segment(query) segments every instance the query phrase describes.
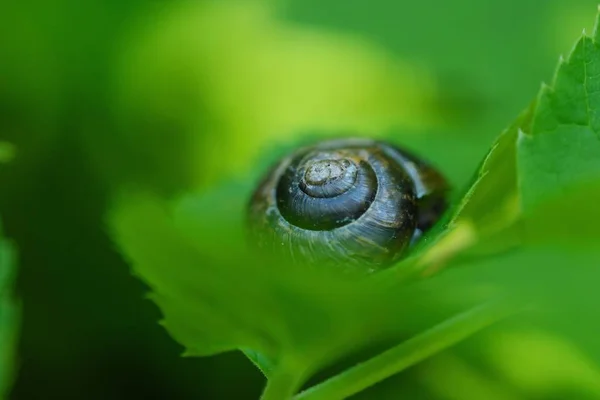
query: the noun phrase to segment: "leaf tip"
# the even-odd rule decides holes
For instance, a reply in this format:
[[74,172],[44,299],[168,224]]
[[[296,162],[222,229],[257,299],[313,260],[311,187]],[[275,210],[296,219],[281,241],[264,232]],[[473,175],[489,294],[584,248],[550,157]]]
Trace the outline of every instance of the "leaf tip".
[[567,61],[563,54],[559,54],[558,62],[553,74],[552,79],[552,85],[547,84],[543,81],[540,88],[540,92],[547,90],[553,85],[554,85],[557,80],[557,78],[560,73],[560,71]]
[[198,356],[198,352],[192,349],[185,349],[180,355],[180,357],[187,358],[196,357]]
[[[552,89],[552,85],[542,81],[539,89],[537,99],[539,100],[543,96],[549,91]],[[557,75],[560,68],[560,63],[554,74],[553,83],[555,80]]]
[[518,143],[523,141],[523,140],[527,139],[530,134],[529,134],[520,128],[519,127],[517,134],[517,141]]

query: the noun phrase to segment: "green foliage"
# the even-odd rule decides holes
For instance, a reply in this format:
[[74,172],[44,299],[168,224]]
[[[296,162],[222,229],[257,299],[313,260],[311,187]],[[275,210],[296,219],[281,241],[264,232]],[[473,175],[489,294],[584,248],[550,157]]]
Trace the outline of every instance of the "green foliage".
[[[127,399],[150,396],[175,398],[254,398],[262,378],[240,354],[179,360],[175,344],[155,322],[159,311],[149,302],[140,301],[143,284],[128,275],[128,268],[107,239],[101,219],[110,198],[123,180],[162,194],[187,193],[173,202],[145,194],[140,203],[156,205],[146,224],[163,215],[168,229],[155,233],[140,220],[114,223],[137,237],[119,240],[143,280],[153,260],[142,257],[148,252],[178,274],[180,235],[198,250],[180,261],[199,265],[207,283],[188,281],[209,299],[153,295],[169,309],[164,324],[193,355],[239,347],[280,385],[288,374],[277,370],[279,352],[243,347],[264,331],[277,342],[291,342],[290,334],[270,331],[293,323],[278,314],[294,312],[306,331],[311,323],[302,313],[319,307],[283,304],[281,312],[252,311],[261,298],[242,305],[229,278],[241,266],[279,272],[287,266],[247,255],[243,247],[243,211],[249,192],[268,164],[306,139],[305,132],[320,129],[319,137],[350,133],[387,139],[412,149],[436,164],[451,180],[457,205],[447,217],[451,230],[441,225],[424,239],[409,260],[376,276],[390,292],[414,277],[433,276],[426,299],[432,304],[416,319],[419,303],[397,322],[400,330],[422,331],[456,319],[465,309],[507,286],[547,306],[544,321],[555,338],[521,332],[523,325],[503,336],[499,324],[441,353],[364,393],[364,399],[393,398],[458,399],[578,399],[554,387],[541,394],[539,386],[567,380],[572,373],[596,396],[598,350],[594,311],[595,253],[597,221],[594,159],[576,156],[579,135],[590,127],[570,105],[560,104],[571,93],[581,104],[581,63],[571,56],[561,78],[545,94],[546,106],[532,105],[483,157],[496,135],[534,96],[542,79],[550,76],[557,57],[592,20],[589,15],[598,0],[563,0],[429,2],[320,0],[79,1],[29,1],[0,4],[0,161],[16,160],[0,172],[1,205],[8,236],[22,247],[18,295],[26,300],[26,322],[21,341],[22,376],[15,387],[15,398],[44,398]],[[280,298],[262,285],[282,291],[300,285],[299,304],[316,283],[275,282],[240,271],[247,284],[258,285],[265,299]],[[568,138],[560,147],[550,129],[569,106]],[[405,335],[390,325],[389,342],[354,361],[365,360],[388,347],[405,346]],[[119,216],[136,207],[132,192],[112,210]],[[455,285],[474,291],[473,299],[464,299],[460,289],[447,295],[453,302],[444,301],[444,290]],[[573,367],[574,348],[585,354],[587,370]],[[244,317],[249,309],[260,323],[258,334]],[[536,114],[542,128],[545,138],[532,132],[531,120]],[[170,284],[159,275],[151,280],[152,290]],[[323,342],[343,336],[342,329],[328,332]],[[368,334],[349,347],[358,347],[371,340]],[[485,162],[472,182],[468,182],[481,159]],[[214,277],[206,264],[224,272]],[[406,294],[408,306],[421,301]],[[553,185],[552,168],[557,167],[557,185]],[[162,238],[176,242],[162,249]],[[580,154],[594,150],[588,141]],[[307,340],[306,347],[325,348]],[[322,313],[336,311],[331,303]],[[205,319],[188,321],[198,313]]]
[[310,269],[299,269],[275,263],[247,251],[227,226],[214,226],[210,216],[218,210],[238,222],[231,210],[240,214],[244,209],[241,203],[235,209],[220,201],[208,202],[204,199],[185,199],[169,209],[153,196],[140,195],[129,199],[121,199],[111,218],[116,239],[132,262],[136,271],[153,289],[152,297],[160,306],[165,316],[164,324],[174,337],[186,346],[186,355],[206,355],[241,348],[259,352],[253,358],[267,373],[270,365],[291,370],[299,380],[341,356],[372,343],[405,336],[437,320],[433,311],[442,307],[458,309],[472,304],[473,299],[457,298],[458,287],[448,289],[445,294],[442,287],[436,299],[429,299],[429,286],[418,287],[382,286],[380,280],[353,276],[340,277],[337,273]]
[[538,98],[538,105],[534,114],[531,129],[521,131],[518,145],[520,180],[523,204],[526,210],[531,210],[547,197],[567,192],[568,188],[579,183],[595,182],[600,176],[600,114],[600,49],[597,41],[599,32],[595,30],[592,38],[583,35],[565,62],[561,57],[552,86],[543,86]]
[[19,308],[14,299],[12,291],[13,283],[15,276],[15,253],[11,244],[5,239],[0,237],[0,398],[5,398],[12,383],[14,375],[15,349],[18,331],[19,321]]
[[[115,241],[134,266],[134,272],[152,288],[151,296],[164,314],[163,324],[176,340],[185,346],[187,356],[205,356],[241,348],[270,379],[263,398],[290,398],[316,371],[375,343],[386,348],[395,342],[401,344],[344,373],[301,394],[299,398],[340,398],[352,395],[451,346],[492,323],[518,312],[522,316],[533,315],[544,325],[559,327],[563,333],[595,331],[600,327],[585,305],[599,302],[594,285],[600,278],[596,245],[599,238],[600,162],[600,50],[594,38],[582,37],[566,61],[561,61],[552,85],[543,87],[536,101],[495,141],[469,188],[447,217],[447,224],[440,225],[409,258],[383,272],[369,276],[340,276],[337,272],[289,266],[246,248],[244,238],[244,212],[255,178],[199,193],[190,193],[171,202],[143,191],[123,190],[115,199],[109,222]],[[590,338],[567,336],[586,348],[600,367],[600,355]],[[577,330],[562,321],[571,321],[577,315]],[[489,310],[484,304],[497,304]]]

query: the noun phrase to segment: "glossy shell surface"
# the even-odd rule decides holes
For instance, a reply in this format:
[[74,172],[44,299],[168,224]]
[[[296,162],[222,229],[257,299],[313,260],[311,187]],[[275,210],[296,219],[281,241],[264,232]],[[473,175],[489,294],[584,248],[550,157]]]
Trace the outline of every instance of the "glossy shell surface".
[[349,268],[359,265],[375,269],[388,265],[402,257],[411,243],[434,224],[445,210],[448,186],[445,179],[435,168],[406,151],[383,142],[365,139],[342,139],[327,141],[301,148],[281,160],[268,173],[254,193],[250,202],[248,218],[250,240],[264,250],[285,256],[295,262],[313,264],[334,264]]

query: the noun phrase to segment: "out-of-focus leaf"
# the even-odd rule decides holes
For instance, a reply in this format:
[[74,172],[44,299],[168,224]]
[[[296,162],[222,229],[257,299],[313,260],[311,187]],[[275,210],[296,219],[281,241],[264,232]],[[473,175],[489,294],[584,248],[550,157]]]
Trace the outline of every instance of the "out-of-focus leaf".
[[[317,0],[284,0],[287,17],[295,21],[354,32],[380,43],[403,57],[424,61],[435,68],[443,94],[451,98],[474,91],[481,96],[476,104],[464,103],[469,120],[463,125],[491,141],[503,124],[520,111],[536,92],[542,79],[552,72],[552,62],[562,49],[565,39],[568,43],[591,21],[586,16],[596,8],[597,0],[584,0],[571,2],[567,5],[561,0],[537,0],[524,3],[518,0],[510,0],[494,3],[469,0],[458,2],[399,2],[395,0],[374,0],[369,2],[336,0],[324,2]],[[491,102],[484,115],[481,110],[481,100]],[[477,119],[483,114],[485,118]]]
[[435,92],[428,70],[390,55],[384,48],[352,36],[287,22],[278,17],[277,10],[270,1],[251,0],[222,2],[211,1],[170,3],[137,27],[123,47],[122,57],[116,67],[115,92],[116,111],[121,123],[122,133],[116,140],[128,150],[130,156],[139,157],[142,171],[162,185],[178,182],[185,188],[211,183],[232,175],[243,175],[264,150],[279,142],[286,142],[314,129],[340,135],[356,134],[379,137],[392,127],[413,128],[435,125],[436,118],[426,100]]
[[568,389],[589,395],[580,397],[574,394],[567,397],[572,399],[587,398],[600,398],[600,365],[597,360],[592,359],[569,339],[556,335],[556,333],[529,328],[525,329],[499,332],[489,337],[483,351],[493,364],[495,370],[512,386],[527,394],[526,398],[547,398],[562,390]]
[[578,183],[594,181],[600,179],[600,51],[597,41],[600,34],[596,28],[593,37],[583,36],[566,60],[560,60],[553,82],[550,86],[544,85],[539,94],[530,130],[523,129],[520,133],[518,143],[518,158],[520,185],[523,205],[526,212],[534,209],[543,199],[566,193],[569,187]]
[[7,398],[10,387],[14,378],[15,353],[19,321],[19,308],[14,298],[12,289],[15,275],[15,252],[11,244],[5,239],[0,236],[0,399]]
[[15,147],[12,143],[1,141],[0,142],[0,163],[5,163],[10,161],[15,157],[16,151]]
[[600,202],[600,182],[565,186],[565,193],[550,199],[539,205],[527,215],[522,224],[526,243],[554,243],[558,245],[567,245],[574,248],[583,247],[595,247],[600,239],[600,210],[598,206]]
[[[541,202],[515,225],[507,230],[506,236],[518,236],[521,241],[521,247],[488,259],[469,263],[454,262],[453,266],[464,271],[457,274],[469,274],[464,268],[470,264],[472,271],[469,278],[473,281],[483,278],[501,287],[510,287],[530,299],[534,317],[525,323],[536,329],[547,330],[549,335],[558,335],[557,340],[564,340],[564,346],[577,348],[590,362],[573,362],[576,355],[558,346],[554,351],[537,351],[529,345],[530,354],[519,353],[524,365],[542,364],[547,365],[563,365],[560,371],[550,369],[540,370],[535,368],[525,375],[507,367],[515,360],[502,349],[501,368],[512,371],[510,378],[529,386],[543,388],[551,391],[558,383],[569,381],[576,387],[582,380],[597,396],[599,388],[592,377],[600,373],[600,344],[597,340],[597,333],[600,327],[593,304],[600,302],[596,283],[600,278],[600,254],[597,244],[600,239],[600,213],[598,209],[600,198],[600,186],[597,182],[569,186],[567,191]],[[496,346],[508,346],[499,338]],[[518,334],[513,337],[515,345],[520,342]],[[466,252],[481,253],[476,247]],[[484,241],[477,246],[489,247]],[[491,236],[488,241],[497,239]]]

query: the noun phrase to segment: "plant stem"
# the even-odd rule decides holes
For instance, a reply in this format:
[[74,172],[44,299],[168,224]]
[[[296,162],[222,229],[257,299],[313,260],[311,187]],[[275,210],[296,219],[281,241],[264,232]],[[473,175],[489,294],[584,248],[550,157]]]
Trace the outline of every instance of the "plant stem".
[[260,400],[283,400],[292,399],[294,393],[298,390],[301,383],[302,376],[295,369],[280,367],[273,371],[273,372],[268,379],[267,384],[261,396]]
[[344,399],[365,389],[457,343],[478,331],[508,316],[517,310],[514,302],[501,301],[503,302],[487,303],[469,310],[449,319],[425,332],[394,347],[367,361],[349,369],[336,376],[306,390],[295,396],[293,400],[327,400]]

